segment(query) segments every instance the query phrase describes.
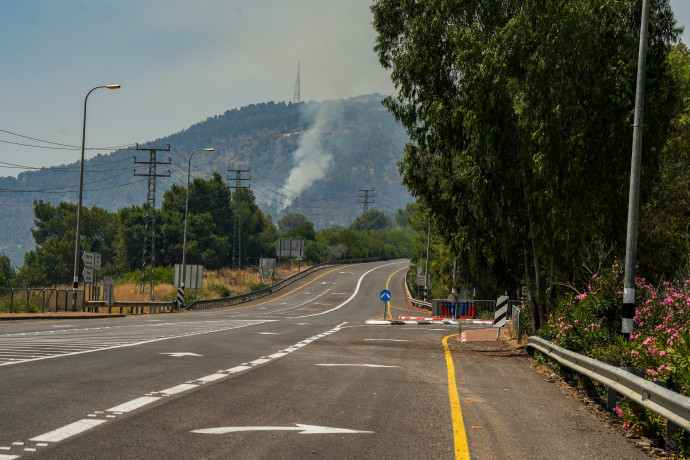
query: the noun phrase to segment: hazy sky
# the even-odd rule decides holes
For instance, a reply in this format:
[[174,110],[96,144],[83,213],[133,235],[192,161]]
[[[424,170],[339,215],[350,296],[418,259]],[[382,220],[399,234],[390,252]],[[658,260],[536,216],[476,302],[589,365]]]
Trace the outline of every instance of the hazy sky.
[[[388,73],[381,68],[373,49],[375,34],[371,25],[370,0],[189,0],[3,0],[0,4],[0,48],[3,58],[0,91],[0,130],[58,143],[80,146],[84,97],[92,87],[119,82],[121,90],[96,89],[88,98],[86,148],[142,143],[182,130],[211,116],[252,103],[292,100],[298,60],[301,64],[301,100],[319,100],[345,98],[372,92],[391,93],[393,89]],[[40,143],[0,131],[0,161],[33,166],[52,165],[78,161],[79,150],[50,150],[12,145],[6,141],[36,145]],[[0,175],[15,175],[22,170],[1,168]],[[86,152],[88,156],[108,150]]]
[[[118,90],[99,89],[88,97],[86,148],[104,148],[87,152],[87,156],[111,151],[107,147],[146,142],[184,129],[208,117],[252,103],[292,100],[298,60],[301,64],[301,100],[337,99],[375,92],[390,94],[393,90],[388,73],[381,68],[373,50],[374,36],[369,0],[1,0],[0,5],[0,48],[3,59],[0,89],[0,162],[34,166],[47,166],[73,162],[79,159],[79,150],[63,150],[18,146],[7,142],[37,145],[51,145],[9,134],[5,131],[52,142],[80,146],[84,97],[93,86],[118,83],[123,87]],[[690,24],[690,1],[672,0],[680,25]],[[0,167],[0,175],[15,175],[23,170]],[[683,38],[688,43],[689,31]]]

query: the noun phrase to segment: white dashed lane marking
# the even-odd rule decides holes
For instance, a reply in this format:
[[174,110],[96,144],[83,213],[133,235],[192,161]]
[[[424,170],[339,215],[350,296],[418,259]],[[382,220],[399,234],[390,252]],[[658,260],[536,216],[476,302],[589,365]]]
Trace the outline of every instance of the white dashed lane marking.
[[[131,412],[158,401],[164,396],[179,394],[196,388],[204,384],[230,377],[231,375],[251,369],[256,366],[265,364],[288,354],[314,341],[339,331],[345,322],[330,330],[302,341],[286,349],[241,365],[209,375],[157,392],[153,392],[103,411],[95,411],[87,415],[88,418],[82,419],[30,439],[31,442],[39,442],[33,447],[24,448],[24,452],[35,451],[37,447],[45,447],[52,443],[58,442],[98,426],[123,414]],[[0,454],[0,460],[13,460],[21,456]],[[23,446],[24,442],[14,442],[13,446]],[[10,451],[10,447],[0,447],[0,450]]]

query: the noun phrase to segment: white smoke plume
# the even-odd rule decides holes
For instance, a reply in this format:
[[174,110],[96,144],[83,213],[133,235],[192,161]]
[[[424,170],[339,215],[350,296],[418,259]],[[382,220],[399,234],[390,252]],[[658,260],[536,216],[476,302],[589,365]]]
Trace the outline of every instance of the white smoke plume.
[[328,140],[329,135],[342,115],[341,104],[336,101],[327,101],[317,104],[304,104],[303,115],[308,119],[312,120],[313,124],[301,137],[297,149],[293,154],[294,166],[290,172],[284,186],[288,194],[283,203],[283,209],[289,206],[296,198],[295,194],[300,194],[304,191],[309,189],[313,183],[325,178],[333,158],[333,146]]

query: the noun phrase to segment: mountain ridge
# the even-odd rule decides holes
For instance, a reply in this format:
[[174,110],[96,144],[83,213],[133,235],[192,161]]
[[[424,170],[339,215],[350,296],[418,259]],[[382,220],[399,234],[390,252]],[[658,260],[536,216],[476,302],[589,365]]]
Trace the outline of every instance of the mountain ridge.
[[[140,145],[141,150],[121,149],[85,160],[83,205],[88,207],[97,206],[113,212],[121,208],[147,202],[147,177],[134,176],[134,169],[146,174],[148,165],[134,164],[134,160],[149,161],[148,148],[171,146],[171,152],[157,152],[157,161],[170,160],[170,165],[157,165],[157,173],[171,174],[156,181],[156,206],[160,207],[163,193],[174,183],[185,186],[188,155],[198,148],[214,147],[216,152],[197,152],[191,163],[191,177],[209,177],[216,170],[233,183],[227,176],[227,168],[250,169],[251,186],[261,210],[276,219],[288,212],[302,213],[319,228],[335,225],[349,225],[363,209],[357,197],[359,188],[374,188],[376,197],[370,206],[391,214],[413,200],[403,185],[395,164],[400,158],[408,138],[403,128],[381,104],[382,95],[370,94],[342,100],[300,103],[270,102],[249,105],[212,116],[181,131]],[[33,223],[33,200],[41,200],[57,205],[60,201],[77,203],[79,161],[69,164],[20,173],[17,177],[0,177],[0,190],[7,195],[0,200],[0,251],[9,256],[14,266],[23,264],[23,255],[35,246],[30,230]]]

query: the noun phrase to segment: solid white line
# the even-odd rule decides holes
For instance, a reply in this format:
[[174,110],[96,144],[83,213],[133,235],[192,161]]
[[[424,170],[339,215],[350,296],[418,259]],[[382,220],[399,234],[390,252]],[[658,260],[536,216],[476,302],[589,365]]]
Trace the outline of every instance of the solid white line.
[[366,341],[379,341],[398,342],[410,342],[410,340],[394,339],[374,338],[370,338],[368,339],[363,339]]
[[30,441],[39,442],[58,442],[80,433],[88,430],[101,424],[106,422],[106,420],[83,419],[57,429],[30,439]]
[[330,367],[359,367],[380,368],[397,368],[401,366],[382,365],[370,364],[313,364],[317,366]]
[[364,273],[359,279],[355,290],[353,294],[345,301],[339,305],[329,310],[323,311],[323,312],[306,315],[298,316],[293,318],[302,318],[314,316],[321,315],[335,311],[339,309],[349,303],[358,293],[361,284],[364,277],[373,271],[386,266],[398,264],[407,262],[396,262],[392,263],[381,265],[370,270]]
[[161,399],[160,397],[144,396],[119,405],[109,409],[107,409],[107,412],[120,412],[125,413],[130,412],[144,406]]
[[[205,334],[215,332],[235,329],[250,326],[267,322],[277,321],[271,320],[255,319],[257,320],[237,320],[242,324],[234,324],[228,327],[221,327],[217,329],[209,329],[201,331],[187,332],[175,335],[158,337],[157,338],[142,340],[137,337],[132,339],[137,342],[117,344],[117,345],[91,349],[69,353],[46,356],[29,359],[24,359],[20,361],[0,362],[0,366],[10,365],[21,362],[28,362],[76,355],[100,351],[129,347],[171,339]],[[99,339],[87,339],[86,342],[93,340],[101,340]],[[110,338],[105,341],[117,340]],[[59,332],[68,332],[61,329]],[[69,340],[80,340],[71,338]],[[8,335],[2,337],[5,338],[10,336]],[[90,328],[93,329],[101,329],[99,328]]]

